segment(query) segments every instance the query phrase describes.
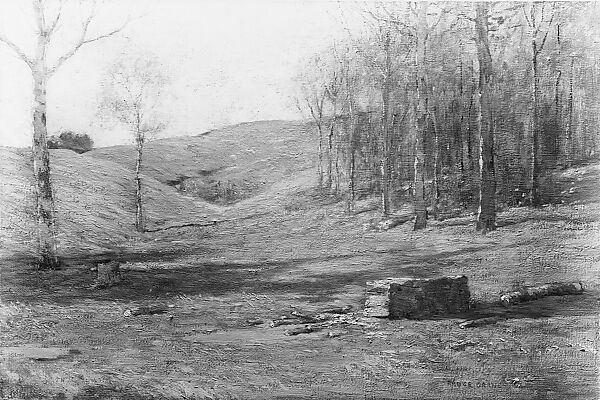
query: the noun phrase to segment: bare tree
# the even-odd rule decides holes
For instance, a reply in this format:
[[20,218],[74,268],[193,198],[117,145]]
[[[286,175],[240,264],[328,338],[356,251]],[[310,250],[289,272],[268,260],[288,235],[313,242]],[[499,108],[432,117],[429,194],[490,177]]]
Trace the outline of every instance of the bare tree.
[[489,41],[488,4],[479,1],[476,5],[475,32],[479,66],[479,78],[478,93],[475,97],[478,113],[479,151],[480,163],[480,191],[478,215],[476,229],[484,233],[491,230],[495,230],[496,212],[496,194],[496,182],[494,160],[494,140],[492,96],[492,60]]
[[532,163],[531,186],[529,196],[529,200],[532,205],[537,206],[541,204],[540,189],[540,179],[542,172],[542,159],[541,161],[540,142],[541,127],[540,120],[540,94],[539,57],[544,48],[555,17],[555,5],[544,2],[534,2],[523,6],[523,15],[526,22],[531,41],[532,49],[531,57],[532,79],[532,126],[533,142],[531,154],[532,158]]
[[297,102],[297,107],[301,110],[306,107],[315,123],[317,128],[318,138],[318,187],[322,189],[324,180],[323,157],[323,148],[325,111],[327,96],[327,85],[323,78],[323,70],[324,68],[323,61],[319,55],[314,55],[308,62],[298,77],[300,84],[300,93]]
[[146,55],[134,59],[117,62],[107,71],[103,97],[101,103],[101,112],[127,126],[132,135],[136,149],[135,182],[136,187],[135,198],[136,211],[135,218],[136,231],[141,232],[145,231],[143,206],[141,173],[143,157],[144,144],[155,137],[155,135],[166,127],[166,122],[160,110],[161,100],[167,81],[160,64],[156,58]]
[[56,269],[60,264],[57,253],[57,245],[55,225],[55,208],[50,176],[50,162],[47,141],[47,105],[46,101],[48,81],[66,61],[71,58],[84,46],[112,36],[121,31],[125,25],[111,31],[93,36],[88,35],[89,27],[95,15],[95,1],[93,1],[91,10],[81,27],[79,34],[74,35],[77,39],[67,51],[51,64],[47,60],[47,50],[52,42],[53,36],[60,27],[62,21],[63,1],[51,2],[44,0],[32,0],[34,14],[36,26],[36,41],[35,54],[31,56],[4,35],[0,33],[0,41],[13,50],[16,55],[28,66],[32,73],[33,83],[33,95],[34,101],[32,118],[33,130],[32,152],[33,158],[33,169],[35,182],[36,212],[38,232],[38,259],[37,264],[40,269]]
[[427,41],[430,30],[427,21],[427,10],[428,6],[427,2],[422,2],[414,6],[417,21],[416,38],[415,67],[416,65],[417,98],[414,121],[415,137],[414,180],[414,209],[415,217],[414,230],[425,228],[427,223],[427,216],[425,200],[425,189],[424,166],[425,153],[424,146],[424,137],[428,122],[428,99],[427,72],[425,68],[425,64],[427,57]]

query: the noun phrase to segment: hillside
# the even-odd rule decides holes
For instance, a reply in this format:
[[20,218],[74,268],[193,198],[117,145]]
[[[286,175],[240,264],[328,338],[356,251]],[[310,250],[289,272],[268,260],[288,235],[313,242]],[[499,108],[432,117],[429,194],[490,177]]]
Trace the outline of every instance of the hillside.
[[[314,153],[314,143],[309,139],[312,133],[310,124],[301,122],[281,121],[260,121],[240,124],[208,132],[197,136],[160,139],[147,143],[144,148],[144,172],[162,183],[187,189],[187,194],[202,193],[209,188],[210,184],[233,185],[243,193],[236,199],[249,198],[262,193],[267,193],[273,184],[292,177],[297,173],[314,167],[314,158],[306,155]],[[130,170],[135,168],[135,150],[133,146],[114,146],[90,151],[89,155],[96,158],[115,162]]]
[[[75,251],[90,254],[122,250],[143,239],[134,229],[134,192],[133,175],[125,168],[114,162],[77,154],[68,150],[51,150],[51,170],[56,200],[60,253],[68,257]],[[0,226],[0,257],[31,255],[35,247],[35,237],[33,181],[29,149],[0,147],[0,169],[2,173],[0,196],[1,211]],[[144,182],[147,222],[149,228],[193,221],[203,222],[219,218],[218,209],[205,203],[178,195],[175,189],[146,176]]]
[[[145,149],[143,175],[147,228],[151,230],[191,223],[204,223],[215,220],[243,218],[275,208],[279,210],[286,206],[290,193],[305,190],[311,186],[314,178],[312,158],[306,155],[310,152],[310,124],[280,121],[262,121],[236,125],[193,137],[177,137],[149,142]],[[96,150],[80,155],[67,150],[51,150],[51,169],[57,205],[60,253],[67,257],[75,251],[84,254],[140,250],[153,244],[156,235],[149,233],[141,235],[134,231],[134,196],[133,175],[135,152],[134,146],[115,146]],[[31,256],[35,247],[34,201],[29,150],[2,147],[0,153],[2,174],[0,198],[2,213],[0,224],[2,249],[0,256]],[[185,179],[208,179],[212,182],[228,182],[245,183],[248,190],[245,197],[228,207],[221,204],[212,204],[188,191],[178,190]]]

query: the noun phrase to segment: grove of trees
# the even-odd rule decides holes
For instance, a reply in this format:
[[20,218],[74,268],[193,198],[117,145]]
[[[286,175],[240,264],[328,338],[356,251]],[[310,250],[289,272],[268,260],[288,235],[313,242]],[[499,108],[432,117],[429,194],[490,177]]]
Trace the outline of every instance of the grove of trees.
[[318,160],[318,184],[320,188],[347,201],[348,209],[352,211],[358,199],[379,195],[382,218],[387,218],[405,203],[413,203],[414,229],[426,227],[428,217],[441,218],[468,210],[477,211],[476,229],[485,232],[496,229],[496,211],[502,207],[518,205],[540,206],[556,200],[550,172],[597,156],[600,125],[598,82],[600,75],[597,50],[600,30],[595,22],[598,6],[594,3],[537,2],[471,3],[384,2],[358,5],[356,10],[365,28],[359,35],[348,29],[347,40],[334,42],[302,65],[299,104],[307,110],[316,125]]

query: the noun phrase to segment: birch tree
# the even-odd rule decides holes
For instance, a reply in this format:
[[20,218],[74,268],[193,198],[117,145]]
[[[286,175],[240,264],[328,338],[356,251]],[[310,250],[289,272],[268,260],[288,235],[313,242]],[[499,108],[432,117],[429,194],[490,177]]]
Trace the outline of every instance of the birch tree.
[[132,136],[136,150],[135,179],[135,227],[138,232],[145,232],[145,223],[142,192],[142,181],[141,174],[143,162],[144,145],[166,127],[166,122],[161,110],[161,102],[167,82],[167,79],[157,58],[145,55],[134,59],[117,62],[107,71],[103,97],[101,101],[101,112],[123,124],[128,128]]
[[36,45],[33,54],[29,54],[4,35],[0,33],[0,42],[7,46],[25,63],[32,73],[33,87],[33,98],[32,121],[33,132],[32,143],[33,168],[35,183],[36,215],[38,234],[38,257],[37,264],[39,269],[53,269],[58,268],[60,264],[57,252],[55,205],[50,176],[50,160],[47,142],[47,85],[50,78],[58,71],[61,66],[75,55],[82,47],[110,37],[116,35],[124,28],[125,24],[118,28],[98,35],[89,35],[89,28],[95,16],[96,2],[92,2],[91,10],[83,22],[79,32],[72,34],[76,38],[69,49],[55,60],[48,60],[47,54],[55,34],[60,28],[63,21],[63,1],[32,0],[33,11],[35,20]]

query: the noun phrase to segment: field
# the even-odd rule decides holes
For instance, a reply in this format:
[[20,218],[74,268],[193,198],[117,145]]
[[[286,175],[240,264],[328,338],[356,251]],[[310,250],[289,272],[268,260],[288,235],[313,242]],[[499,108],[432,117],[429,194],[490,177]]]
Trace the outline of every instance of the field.
[[[426,230],[413,232],[409,222],[383,233],[364,229],[379,216],[372,206],[377,199],[362,200],[352,216],[344,211],[344,205],[313,190],[314,174],[307,125],[277,121],[242,125],[190,138],[169,139],[153,142],[147,160],[149,228],[171,228],[141,235],[134,233],[130,147],[103,148],[80,156],[63,150],[52,153],[62,254],[67,264],[61,271],[35,271],[29,264],[33,250],[27,152],[2,148],[3,171],[7,171],[0,197],[5,206],[0,227],[2,245],[0,279],[0,399],[241,399],[266,398],[371,399],[598,399],[600,229],[599,164],[588,164],[555,173],[563,191],[563,204],[534,209],[522,207],[505,210],[498,217],[499,229],[484,236],[474,232],[473,214],[431,223]],[[420,321],[365,318],[361,313],[367,281],[394,276],[428,277],[467,274],[475,307],[468,315]],[[247,179],[259,184],[251,196],[232,205],[214,204],[175,190],[173,181],[205,176],[207,171],[223,180]],[[586,289],[583,295],[546,298],[505,309],[496,305],[499,293],[517,286],[556,281],[581,281]],[[318,332],[290,336],[285,333],[294,326],[271,327],[269,322],[294,311],[314,315],[328,308],[351,306],[351,311],[335,318],[330,326]],[[107,256],[121,261],[125,281],[107,289],[94,289],[93,261]],[[457,325],[466,319],[491,315],[501,317],[498,323],[464,330]],[[155,307],[165,312],[149,315],[129,315],[138,307]],[[203,223],[220,220],[213,226],[177,227],[191,221]],[[217,146],[222,138],[229,141],[227,146]]]

